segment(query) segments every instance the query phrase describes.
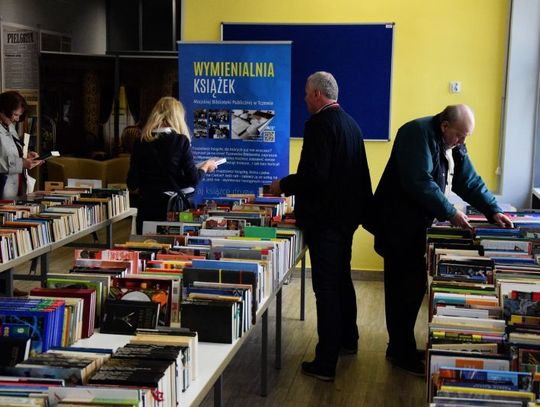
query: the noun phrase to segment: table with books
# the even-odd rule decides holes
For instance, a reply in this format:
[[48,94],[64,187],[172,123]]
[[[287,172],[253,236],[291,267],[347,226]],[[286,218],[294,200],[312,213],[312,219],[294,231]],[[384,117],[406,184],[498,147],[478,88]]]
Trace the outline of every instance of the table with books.
[[[272,276],[269,271],[263,279],[263,271],[258,266],[252,269],[260,273],[259,282],[260,296],[263,300],[258,306],[253,321],[247,321],[245,332],[237,337],[224,339],[233,343],[223,344],[204,342],[225,340],[215,332],[207,332],[206,326],[202,326],[197,322],[208,319],[196,314],[192,320],[193,325],[187,322],[190,315],[186,312],[189,304],[182,302],[182,322],[199,333],[200,345],[199,355],[205,355],[205,359],[200,359],[198,379],[194,381],[182,396],[188,405],[195,405],[201,402],[213,386],[215,405],[221,405],[221,377],[224,370],[248,337],[253,331],[253,322],[258,321],[262,324],[261,353],[261,395],[267,395],[268,343],[268,323],[267,312],[272,300],[276,298],[276,317],[275,366],[279,369],[281,365],[281,292],[284,282],[288,280],[298,262],[301,262],[301,319],[303,320],[305,293],[305,250],[298,229],[289,229],[283,224],[284,229],[268,228],[265,223],[253,220],[258,216],[254,213],[238,211],[225,212],[216,208],[207,212],[209,216],[203,223],[197,224],[192,218],[180,215],[183,222],[145,222],[142,239],[155,238],[164,242],[168,239],[159,233],[178,234],[197,231],[197,236],[186,236],[184,243],[188,252],[190,247],[196,247],[198,251],[191,254],[203,254],[205,245],[211,242],[212,246],[208,253],[210,258],[220,258],[222,261],[193,259],[190,267],[183,269],[183,284],[191,287],[191,282],[201,277],[201,270],[206,270],[212,275],[212,269],[219,269],[222,274],[228,269],[241,268],[247,272],[249,264],[235,262],[231,259],[229,265],[227,259],[242,257],[240,252],[254,246],[248,239],[258,242],[255,247],[264,243],[273,247],[269,254],[262,249],[263,259],[273,259]],[[242,216],[250,218],[252,223],[260,226],[237,225]],[[196,291],[196,287],[192,287],[183,294],[194,297],[204,295]],[[241,210],[256,207],[256,201],[249,204],[243,204]],[[223,204],[236,198],[222,198],[213,200]],[[238,237],[238,226],[243,230],[243,238]],[[281,235],[282,242],[269,243]],[[226,245],[232,243],[237,249],[227,249]],[[272,206],[277,201],[272,199]],[[289,240],[282,238],[289,235]],[[280,198],[277,202],[283,205]],[[233,272],[227,278],[232,278]]]
[[[137,210],[129,207],[129,195],[126,190],[110,189],[89,190],[85,188],[74,188],[65,190],[35,192],[28,196],[26,200],[1,204],[0,209],[0,279],[4,281],[4,295],[11,295],[13,288],[13,279],[45,282],[48,271],[48,256],[55,249],[68,245],[81,238],[106,228],[106,244],[84,244],[93,247],[112,247],[112,224],[127,218],[136,216]],[[37,262],[38,258],[40,263],[40,275],[13,275],[13,268],[30,261]]]
[[[268,342],[268,308],[276,299],[275,366],[281,368],[281,291],[297,265],[301,261],[301,319],[303,319],[305,287],[305,251],[301,232],[281,212],[287,198],[236,200],[227,212],[206,204],[204,211],[196,210],[175,215],[177,220],[168,222],[145,222],[144,235],[132,235],[126,243],[116,243],[111,250],[75,249],[73,266],[68,273],[49,273],[40,288],[33,288],[29,299],[8,299],[0,305],[0,319],[4,337],[5,357],[1,369],[13,379],[0,379],[0,404],[5,401],[3,390],[24,384],[35,401],[48,398],[52,406],[81,402],[91,405],[106,403],[141,406],[199,405],[213,387],[215,405],[221,405],[222,374],[254,329],[256,323],[261,323],[261,396],[267,394]],[[80,237],[73,233],[71,237],[48,243],[49,249],[62,246]],[[101,386],[115,386],[115,393],[109,393]],[[55,380],[46,378],[53,369]],[[33,322],[28,327],[20,321]],[[221,198],[227,203],[232,198]]]
[[[253,331],[254,327],[252,326],[247,332],[231,344],[203,342],[198,343],[197,355],[198,355],[196,380],[192,381],[186,391],[179,395],[178,400],[180,406],[195,406],[200,404],[212,388],[214,389],[214,405],[221,406],[222,374]],[[262,302],[257,311],[257,320],[261,321],[262,325],[261,350],[261,396],[267,396],[268,344],[268,325],[267,313],[273,299],[276,298],[276,326],[275,363],[276,369],[281,367],[281,292],[284,283],[295,270],[292,266],[285,275],[275,291]],[[80,340],[75,345],[76,347],[107,348],[114,350],[130,342],[133,337],[128,335],[116,335],[95,333],[89,338]],[[302,270],[305,277],[305,265],[304,261],[305,249],[303,249],[295,260],[295,265],[302,260]]]
[[451,228],[446,225],[436,225],[428,230],[427,248],[428,272],[430,283],[428,337],[426,365],[427,373],[428,399],[432,406],[451,404],[537,406],[540,388],[540,267],[538,259],[540,254],[540,214],[534,211],[506,212],[514,224],[514,228],[500,228],[488,223],[482,215],[469,214],[474,230]]

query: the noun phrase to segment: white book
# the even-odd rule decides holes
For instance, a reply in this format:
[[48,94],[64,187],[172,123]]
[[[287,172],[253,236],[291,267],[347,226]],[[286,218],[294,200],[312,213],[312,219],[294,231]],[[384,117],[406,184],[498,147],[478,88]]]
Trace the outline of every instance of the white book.
[[200,229],[199,232],[199,236],[206,237],[219,237],[236,236],[240,236],[240,231],[238,230],[216,229]]
[[479,309],[467,308],[451,306],[436,306],[436,314],[440,316],[450,316],[461,317],[478,318],[482,318],[489,319],[489,310],[483,309]]
[[506,324],[505,320],[493,319],[481,318],[459,317],[450,316],[434,315],[432,319],[432,323],[430,325],[435,325],[441,327],[447,326],[462,327],[488,328],[492,329],[496,331],[504,331]]
[[199,168],[207,161],[210,160],[215,161],[216,165],[218,166],[227,162],[227,159],[223,157],[212,157],[207,160],[200,162],[196,164],[196,167]]

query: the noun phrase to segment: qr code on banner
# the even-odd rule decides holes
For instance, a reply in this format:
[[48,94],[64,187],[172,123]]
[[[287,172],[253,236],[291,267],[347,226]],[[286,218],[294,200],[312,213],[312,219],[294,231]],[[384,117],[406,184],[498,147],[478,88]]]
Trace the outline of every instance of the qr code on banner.
[[263,141],[266,142],[275,142],[275,131],[264,131],[263,134]]

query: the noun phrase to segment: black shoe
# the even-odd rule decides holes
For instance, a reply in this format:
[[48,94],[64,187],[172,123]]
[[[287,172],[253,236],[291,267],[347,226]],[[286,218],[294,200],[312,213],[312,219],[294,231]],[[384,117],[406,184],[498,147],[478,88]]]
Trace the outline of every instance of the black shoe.
[[[426,355],[426,354],[425,350],[421,349],[417,349],[415,353],[412,358],[417,359],[421,361],[425,361]],[[387,350],[386,353],[386,359],[391,362],[395,359],[397,359],[401,358],[401,355],[394,355]]]
[[303,362],[301,366],[302,366],[302,373],[308,376],[311,376],[323,381],[331,382],[335,380],[335,374],[331,374],[330,372],[325,371],[315,364],[315,362]]
[[351,348],[341,347],[339,353],[340,356],[345,356],[356,355],[358,352],[358,348]]
[[391,361],[392,366],[399,369],[403,370],[408,373],[420,377],[424,377],[426,373],[426,369],[425,365],[421,360],[417,359],[405,359],[393,358]]

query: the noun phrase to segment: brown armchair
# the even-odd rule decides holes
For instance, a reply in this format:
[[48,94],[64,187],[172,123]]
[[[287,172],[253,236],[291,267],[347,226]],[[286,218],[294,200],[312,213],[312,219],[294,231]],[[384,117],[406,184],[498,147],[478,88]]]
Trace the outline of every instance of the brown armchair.
[[120,157],[103,161],[99,161],[85,158],[63,157],[54,157],[46,161],[48,173],[47,181],[60,181],[67,185],[67,178],[90,179],[97,179],[101,180],[104,187],[112,183],[126,183],[128,168],[129,170],[129,157]]

